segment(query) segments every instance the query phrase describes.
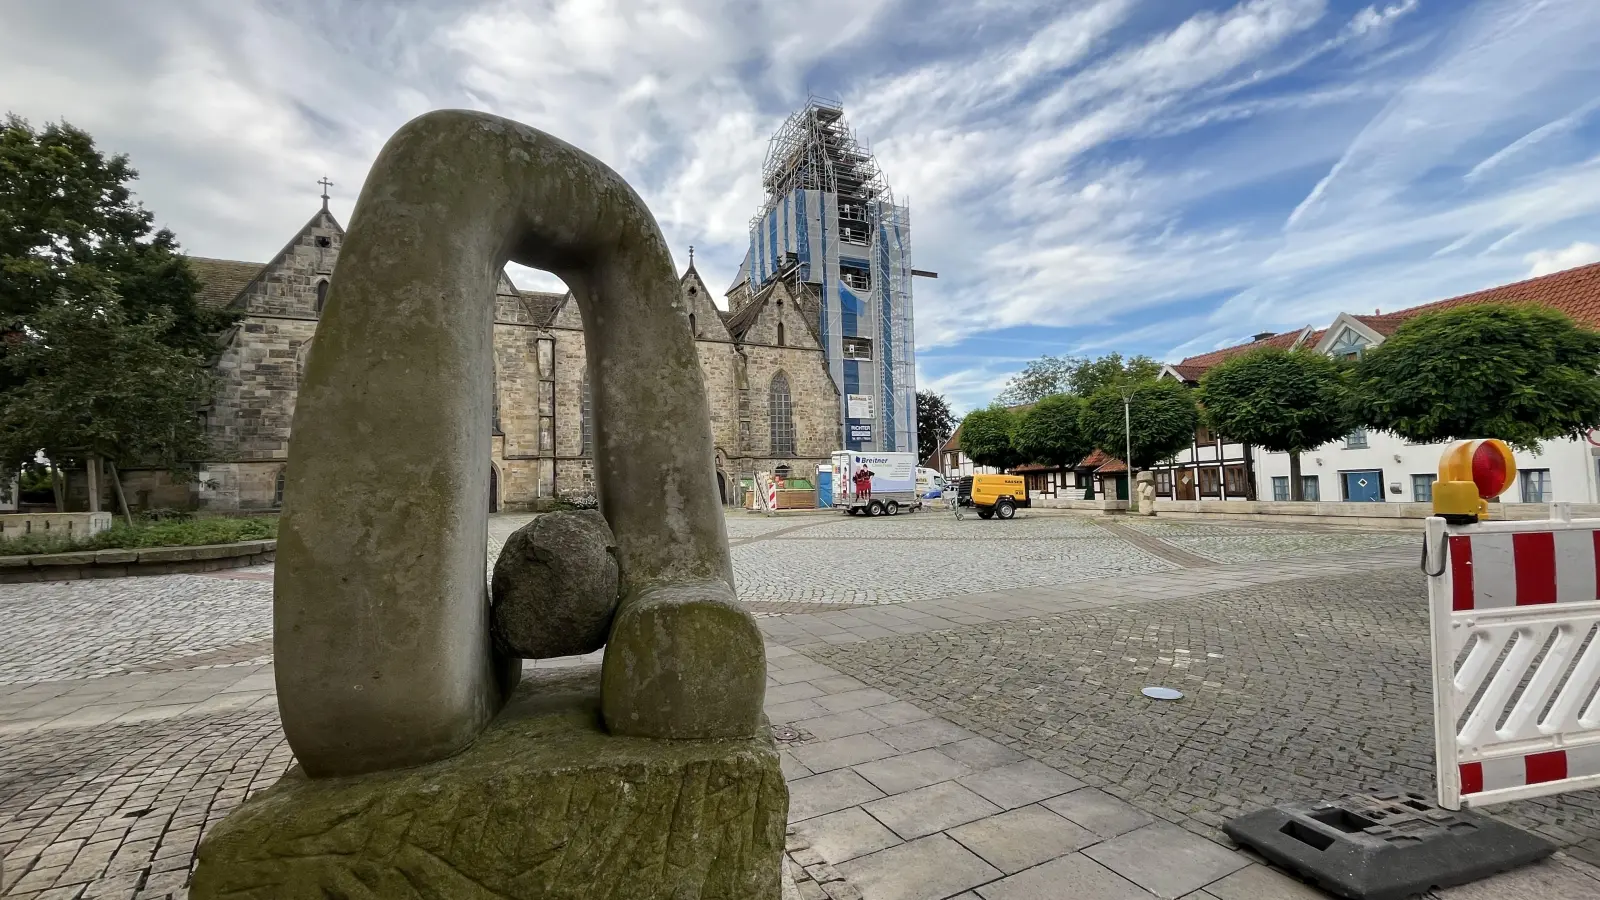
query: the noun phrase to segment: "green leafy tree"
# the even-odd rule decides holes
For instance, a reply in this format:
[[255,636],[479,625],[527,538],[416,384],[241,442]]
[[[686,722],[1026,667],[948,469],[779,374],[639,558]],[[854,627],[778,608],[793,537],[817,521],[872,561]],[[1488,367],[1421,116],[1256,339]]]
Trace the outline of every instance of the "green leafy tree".
[[1600,334],[1582,329],[1558,311],[1530,305],[1483,304],[1418,315],[1355,363],[1350,379],[1351,410],[1356,421],[1417,443],[1494,437],[1521,449],[1536,450],[1544,440],[1580,436],[1600,424]]
[[87,133],[63,122],[35,130],[26,121],[11,114],[0,126],[0,327],[10,326],[50,305],[62,296],[81,297],[106,293],[116,294],[128,322],[162,321],[161,342],[188,352],[207,354],[212,348],[213,336],[235,316],[201,308],[196,299],[199,286],[170,231],[153,229],[151,213],[133,200],[130,185],[137,177],[126,156],[101,154]]
[[996,398],[996,402],[1004,406],[1013,406],[1032,403],[1051,395],[1069,392],[1071,374],[1083,360],[1073,357],[1059,357],[1046,355],[1028,363],[1023,370],[1009,379],[1005,387]]
[[1161,371],[1161,365],[1150,357],[1141,355],[1125,359],[1118,353],[1111,353],[1097,359],[1079,359],[1068,376],[1068,390],[1080,397],[1087,398],[1108,387],[1115,387],[1125,382],[1134,382],[1155,379]]
[[[169,345],[170,314],[155,313],[134,321],[116,295],[101,292],[75,299],[61,299],[20,320],[20,328],[8,342],[3,364],[19,383],[0,394],[0,454],[14,466],[31,459],[39,449],[58,467],[64,460],[111,462],[115,466],[133,463],[162,465],[176,473],[188,471],[191,461],[212,455],[194,409],[210,396],[214,386],[200,356]],[[114,485],[125,514],[127,506],[114,468]]]
[[[1085,435],[1093,445],[1118,458],[1126,456],[1127,435],[1131,436],[1131,459],[1126,460],[1132,469],[1143,470],[1191,445],[1200,416],[1190,389],[1170,378],[1123,382],[1120,386],[1103,388],[1086,400],[1081,422]],[[1124,424],[1124,390],[1130,395],[1127,433]]]
[[917,396],[917,439],[918,453],[925,457],[935,452],[954,430],[956,420],[944,396],[932,391],[918,391]]
[[1022,460],[1060,468],[1071,468],[1093,451],[1094,446],[1084,434],[1081,421],[1084,403],[1082,399],[1068,394],[1057,394],[1043,399],[1024,412],[1017,414],[1012,443]]
[[993,467],[1004,471],[1024,462],[1013,442],[1013,432],[1016,426],[1016,414],[1002,406],[995,404],[987,408],[971,412],[963,420],[961,426],[961,450],[978,465]]
[[1289,454],[1291,499],[1302,501],[1301,454],[1345,435],[1352,427],[1344,400],[1342,364],[1316,351],[1263,348],[1228,359],[1208,371],[1201,379],[1198,396],[1204,417],[1213,429],[1231,439]]

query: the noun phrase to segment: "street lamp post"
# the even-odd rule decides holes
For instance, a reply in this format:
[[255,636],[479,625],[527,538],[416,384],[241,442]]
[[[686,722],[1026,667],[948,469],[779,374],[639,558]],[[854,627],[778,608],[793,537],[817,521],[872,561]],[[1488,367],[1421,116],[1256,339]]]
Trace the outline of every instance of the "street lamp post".
[[1123,393],[1125,420],[1125,456],[1124,460],[1126,469],[1125,477],[1130,513],[1137,508],[1134,489],[1134,472],[1131,457],[1131,414],[1130,410],[1132,391],[1125,387]]

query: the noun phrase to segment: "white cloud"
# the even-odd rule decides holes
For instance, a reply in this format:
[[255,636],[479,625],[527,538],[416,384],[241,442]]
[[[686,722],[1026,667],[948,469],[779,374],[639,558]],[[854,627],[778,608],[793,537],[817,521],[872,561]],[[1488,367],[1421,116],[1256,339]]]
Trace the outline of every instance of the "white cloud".
[[1543,250],[1527,254],[1523,259],[1531,266],[1526,277],[1536,277],[1595,262],[1600,261],[1600,244],[1578,241],[1564,248],[1555,250]]

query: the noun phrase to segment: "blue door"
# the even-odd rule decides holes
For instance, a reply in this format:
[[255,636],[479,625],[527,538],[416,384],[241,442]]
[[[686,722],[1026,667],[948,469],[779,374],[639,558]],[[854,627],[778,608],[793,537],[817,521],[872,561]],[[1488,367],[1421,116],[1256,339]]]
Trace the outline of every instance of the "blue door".
[[1347,472],[1343,473],[1345,500],[1352,502],[1383,502],[1382,472],[1376,470]]

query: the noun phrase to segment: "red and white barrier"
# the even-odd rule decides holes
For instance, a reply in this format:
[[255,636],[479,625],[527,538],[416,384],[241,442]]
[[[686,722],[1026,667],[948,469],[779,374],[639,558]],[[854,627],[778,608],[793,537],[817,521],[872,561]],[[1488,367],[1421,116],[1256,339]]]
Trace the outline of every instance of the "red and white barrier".
[[1440,806],[1457,809],[1600,786],[1600,701],[1595,689],[1600,680],[1600,519],[1572,521],[1569,504],[1555,504],[1549,521],[1493,522],[1451,527],[1440,517],[1427,519],[1424,566],[1428,573]]

